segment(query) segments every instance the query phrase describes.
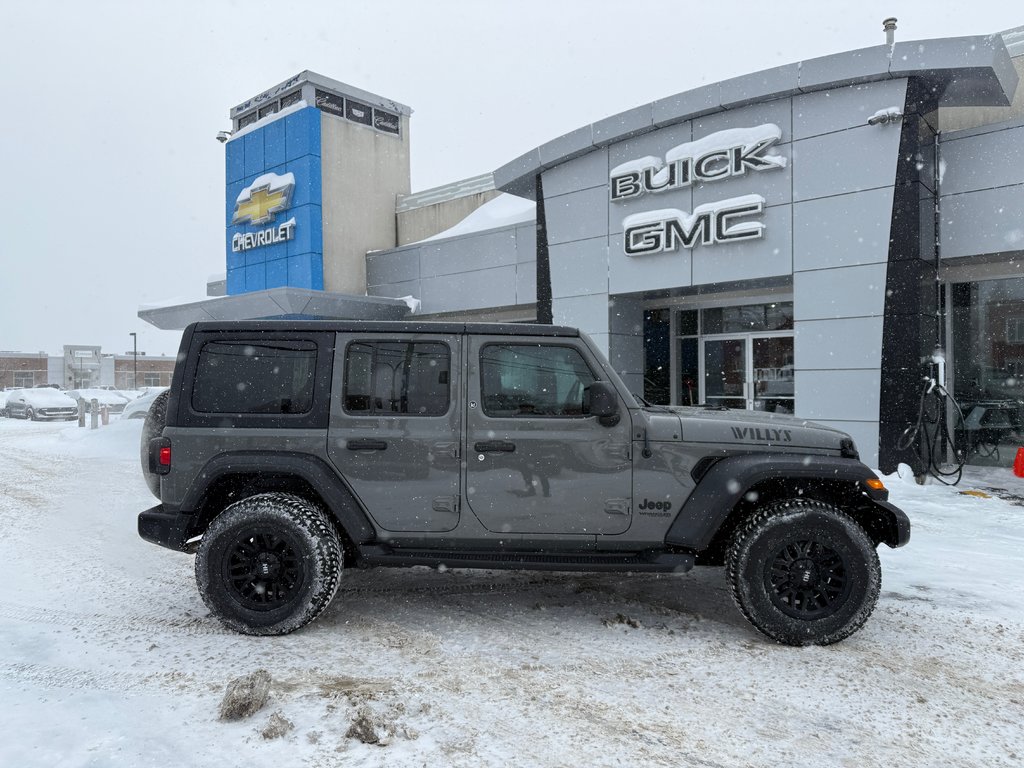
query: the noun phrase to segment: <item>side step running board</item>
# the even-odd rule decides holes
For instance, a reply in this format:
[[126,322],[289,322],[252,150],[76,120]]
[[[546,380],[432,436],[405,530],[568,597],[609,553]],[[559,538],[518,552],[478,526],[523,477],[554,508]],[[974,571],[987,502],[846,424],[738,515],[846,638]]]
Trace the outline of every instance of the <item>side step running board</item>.
[[480,569],[509,569],[555,571],[660,572],[686,572],[694,566],[694,556],[654,551],[622,554],[616,553],[571,554],[531,551],[484,552],[480,551],[446,551],[402,549],[379,545],[364,545],[359,548],[361,564],[369,566],[420,566]]

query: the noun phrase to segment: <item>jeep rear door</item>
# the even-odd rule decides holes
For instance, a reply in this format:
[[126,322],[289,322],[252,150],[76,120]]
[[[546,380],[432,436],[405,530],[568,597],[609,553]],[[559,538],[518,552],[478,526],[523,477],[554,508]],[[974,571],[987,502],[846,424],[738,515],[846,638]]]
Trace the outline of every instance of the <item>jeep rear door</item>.
[[466,471],[466,503],[487,530],[504,533],[541,534],[617,534],[629,529],[631,517],[630,421],[624,405],[618,425],[606,426],[584,412],[586,389],[601,376],[601,368],[578,339],[554,337],[537,340],[527,337],[491,336],[467,336],[468,353]]
[[400,532],[433,532],[454,530],[459,520],[459,444],[462,414],[457,406],[461,365],[461,336],[434,334],[339,334],[337,339],[328,445],[328,455],[376,523],[385,530]]

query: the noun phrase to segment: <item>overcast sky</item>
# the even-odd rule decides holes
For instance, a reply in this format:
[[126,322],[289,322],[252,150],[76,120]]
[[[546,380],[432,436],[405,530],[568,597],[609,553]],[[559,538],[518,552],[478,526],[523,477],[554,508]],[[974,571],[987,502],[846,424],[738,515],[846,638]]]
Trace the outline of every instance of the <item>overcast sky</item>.
[[411,106],[412,190],[416,191],[489,171],[552,138],[601,118],[702,84],[798,60],[885,42],[880,22],[888,15],[899,16],[898,41],[990,33],[1024,24],[1024,13],[1016,3],[858,2],[670,2],[666,0],[517,0],[510,2],[431,0],[287,2],[58,2],[9,0],[0,29],[0,68],[4,81],[0,121],[0,206],[2,210],[0,350],[59,353],[63,344],[100,344],[107,353],[131,351],[130,331],[139,333],[139,349],[154,354],[175,352],[180,333],[155,330],[136,316],[140,306],[203,299],[207,278],[224,270],[224,148],[213,137],[230,126],[229,108],[306,68]]

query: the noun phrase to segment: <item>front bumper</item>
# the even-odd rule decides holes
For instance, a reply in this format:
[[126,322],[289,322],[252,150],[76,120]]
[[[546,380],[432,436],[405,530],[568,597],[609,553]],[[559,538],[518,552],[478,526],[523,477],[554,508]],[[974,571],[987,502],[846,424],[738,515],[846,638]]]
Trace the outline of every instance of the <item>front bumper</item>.
[[187,552],[194,548],[186,543],[190,537],[190,529],[194,519],[194,515],[168,510],[161,504],[141,512],[138,516],[138,532],[141,538],[147,541],[173,550]]
[[889,547],[894,548],[905,546],[910,541],[911,526],[909,518],[904,511],[887,501],[872,498],[873,504],[885,511],[886,529],[886,535],[883,540]]
[[39,408],[34,410],[34,414],[38,420],[64,420],[77,418],[78,414],[77,408],[68,408],[53,407],[49,408]]

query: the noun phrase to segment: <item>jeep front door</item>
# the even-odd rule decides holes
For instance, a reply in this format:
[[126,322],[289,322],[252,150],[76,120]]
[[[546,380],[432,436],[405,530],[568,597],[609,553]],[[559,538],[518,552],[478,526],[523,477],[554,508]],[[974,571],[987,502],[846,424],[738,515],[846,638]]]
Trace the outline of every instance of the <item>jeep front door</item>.
[[398,532],[432,532],[453,530],[459,521],[459,450],[461,411],[458,404],[461,339],[458,335],[422,334],[400,335],[384,334],[339,334],[332,389],[333,397],[328,438],[328,455],[376,523],[383,529]]
[[518,340],[505,337],[468,337],[468,354],[466,468],[466,502],[487,530],[512,534],[619,534],[630,526],[630,426],[626,409],[620,405],[621,419],[611,426],[584,412],[588,387],[597,380],[600,368],[589,356],[589,351],[572,339]]

